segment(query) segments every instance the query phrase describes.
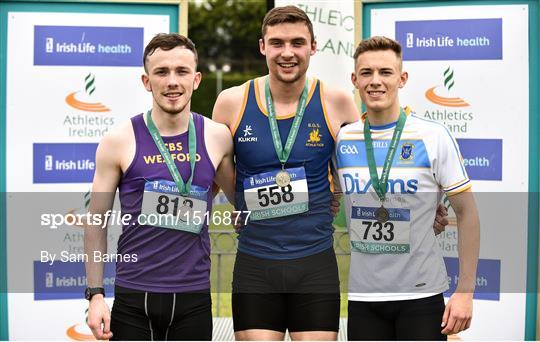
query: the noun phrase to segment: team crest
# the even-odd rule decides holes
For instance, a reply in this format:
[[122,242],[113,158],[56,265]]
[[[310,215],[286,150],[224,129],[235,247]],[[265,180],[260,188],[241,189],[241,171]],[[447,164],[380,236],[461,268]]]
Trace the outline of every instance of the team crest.
[[306,146],[311,147],[323,147],[325,143],[321,143],[321,140],[322,136],[320,133],[320,125],[316,123],[309,123],[307,127],[311,128],[311,132],[309,134],[308,139],[306,143]]
[[413,154],[414,144],[410,143],[404,143],[402,146],[400,157],[400,160],[407,161],[412,161],[413,159]]
[[319,143],[321,139],[321,135],[319,133],[319,129],[317,128],[318,129],[313,128],[312,132],[310,132],[309,136],[308,143]]

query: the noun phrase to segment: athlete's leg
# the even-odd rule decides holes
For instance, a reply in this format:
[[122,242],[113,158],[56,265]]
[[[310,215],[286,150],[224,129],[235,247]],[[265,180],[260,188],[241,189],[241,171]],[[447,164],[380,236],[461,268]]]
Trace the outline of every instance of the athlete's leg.
[[288,325],[290,336],[292,340],[326,340],[328,341],[337,340],[337,333],[339,329],[340,299],[339,293],[324,294],[316,293],[311,294],[288,294]]
[[447,340],[447,336],[441,333],[441,323],[445,307],[444,300],[442,293],[431,297],[413,300],[402,301],[400,311],[396,321],[396,337],[400,340]]
[[152,340],[153,337],[151,325],[151,321],[145,310],[145,292],[123,288],[119,286],[115,286],[115,297],[111,314],[111,331],[113,335],[111,340]]
[[179,293],[174,295],[173,303],[174,305],[174,314],[171,318],[169,325],[167,326],[164,339],[167,340],[211,340],[213,327],[212,323],[211,300],[211,296],[209,292],[203,293]]
[[273,287],[272,284],[279,284],[281,278],[279,270],[281,262],[272,260],[262,259],[238,251],[236,258],[233,274],[233,285],[232,302],[233,322],[236,340],[283,340],[286,329],[286,308],[285,295]]
[[235,340],[283,340],[285,335],[287,314],[285,294],[272,294],[232,293],[232,299],[233,317],[235,336]]
[[[334,250],[330,249],[314,255],[295,260],[288,271],[301,275],[297,285],[289,284],[294,293],[288,295],[288,321],[287,325],[292,340],[336,340],[339,328],[340,300],[339,278],[337,262]],[[292,281],[295,277],[287,277]]]
[[394,304],[396,302],[367,302],[349,301],[348,308],[348,325],[347,330],[348,336],[348,340],[396,340],[394,321],[394,313],[397,308]]

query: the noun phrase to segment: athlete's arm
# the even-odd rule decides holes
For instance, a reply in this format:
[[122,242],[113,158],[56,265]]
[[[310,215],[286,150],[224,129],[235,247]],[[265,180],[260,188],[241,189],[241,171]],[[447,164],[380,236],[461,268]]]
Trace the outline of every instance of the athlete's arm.
[[[93,182],[91,199],[89,209],[90,215],[99,215],[103,219],[107,211],[112,209],[117,186],[121,176],[121,172],[118,154],[122,151],[118,147],[118,140],[113,133],[104,136],[98,147],[96,154],[96,169]],[[95,262],[93,257],[94,251],[98,251],[103,254],[107,252],[107,231],[106,222],[101,225],[93,225],[89,221],[85,227],[84,240],[84,244],[85,252],[88,257],[85,265],[86,267],[87,281],[89,287],[103,287],[103,262]],[[89,304],[88,315],[88,324],[96,339],[109,339],[113,336],[110,330],[110,310],[102,295],[98,294],[93,296]]]
[[[242,85],[226,89],[219,94],[214,106],[212,116],[212,120],[225,125],[229,130],[229,140],[232,142],[231,136],[234,135],[235,125],[238,121],[244,104],[243,99],[246,88],[250,84],[247,82]],[[226,192],[226,196],[232,204],[234,200],[234,188],[232,194],[232,200]],[[228,173],[228,162],[226,162],[223,167],[224,167],[223,173]],[[219,190],[219,186],[213,186],[213,190],[216,195]],[[235,166],[234,159],[230,162],[234,171]],[[234,151],[232,157],[234,155]]]
[[[342,90],[325,86],[327,85],[322,84],[323,100],[325,104],[326,114],[329,121],[329,128],[336,139],[341,127],[346,124],[354,122],[359,120],[360,116],[355,104],[351,95]],[[338,214],[340,200],[342,196],[338,176],[333,164],[332,162],[331,169],[333,184],[333,197],[330,204],[330,208],[334,216]]]
[[205,137],[206,145],[216,171],[214,182],[220,187],[214,190],[222,189],[230,203],[234,205],[234,184],[235,180],[234,175],[233,146],[230,131],[225,125],[205,119]]
[[472,314],[473,295],[476,281],[476,271],[479,253],[480,229],[480,224],[473,193],[470,191],[465,191],[448,197],[457,219],[458,235],[459,278],[456,290],[448,302],[443,317],[443,328],[442,333],[447,334],[455,334],[468,328],[471,324]]
[[339,179],[339,175],[336,167],[335,158],[332,158],[332,162],[330,168],[331,170],[333,191],[332,192],[332,198],[330,206],[331,211],[334,218],[339,212],[340,202],[343,195]]
[[323,91],[326,110],[330,123],[331,129],[336,137],[340,129],[343,125],[355,122],[360,119],[360,115],[352,95],[340,89],[329,87],[323,84]]
[[243,103],[245,91],[249,83],[245,83],[245,84],[227,89],[220,93],[214,105],[212,116],[212,120],[226,125],[233,134],[234,126],[237,122],[243,108],[244,103]]

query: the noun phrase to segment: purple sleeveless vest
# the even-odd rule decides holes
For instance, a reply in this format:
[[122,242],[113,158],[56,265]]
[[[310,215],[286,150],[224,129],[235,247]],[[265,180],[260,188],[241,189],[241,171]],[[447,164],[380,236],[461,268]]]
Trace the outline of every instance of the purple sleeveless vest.
[[[116,262],[116,284],[123,287],[150,292],[173,293],[206,290],[210,288],[210,242],[206,222],[199,235],[191,233],[146,225],[138,225],[136,219],[141,211],[145,182],[156,180],[173,180],[145,124],[142,113],[131,119],[135,135],[136,149],[134,160],[123,175],[119,185],[119,196],[123,215],[127,213],[132,214],[132,225],[123,226],[122,233],[119,238],[117,253],[124,254],[137,254],[137,262]],[[207,152],[204,140],[204,117],[193,112],[194,123],[196,129],[198,162],[196,162],[192,184],[209,190],[206,208],[211,212],[212,206],[211,186],[215,175],[215,170]],[[177,154],[175,162],[185,182],[190,174],[190,164],[186,157],[188,153],[188,131],[176,136],[163,137],[163,141],[168,145],[171,154]]]

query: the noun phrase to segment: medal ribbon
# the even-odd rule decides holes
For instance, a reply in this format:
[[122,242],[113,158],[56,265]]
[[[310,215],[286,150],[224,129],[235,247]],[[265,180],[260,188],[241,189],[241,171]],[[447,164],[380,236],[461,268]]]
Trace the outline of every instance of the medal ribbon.
[[295,116],[284,148],[283,148],[279,130],[278,127],[275,110],[270,89],[269,80],[267,77],[265,85],[265,94],[268,113],[268,118],[270,125],[274,146],[278,157],[283,166],[285,164],[289,157],[297,135],[305,110],[308,94],[308,81],[306,78],[306,83],[300,97]]
[[185,196],[189,194],[192,182],[196,160],[196,151],[197,147],[196,140],[196,131],[193,118],[191,113],[189,113],[188,136],[188,147],[189,159],[191,170],[191,174],[186,184],[184,182],[173,159],[160,134],[151,117],[151,109],[147,113],[147,125],[149,132],[153,139],[166,164],[173,179],[180,193]]
[[401,135],[405,124],[406,118],[404,111],[400,107],[400,113],[385,160],[380,180],[377,173],[377,168],[374,155],[374,151],[369,122],[367,116],[366,117],[364,127],[364,133],[366,150],[370,175],[373,187],[382,203],[385,199],[387,190],[387,183],[390,171]]

